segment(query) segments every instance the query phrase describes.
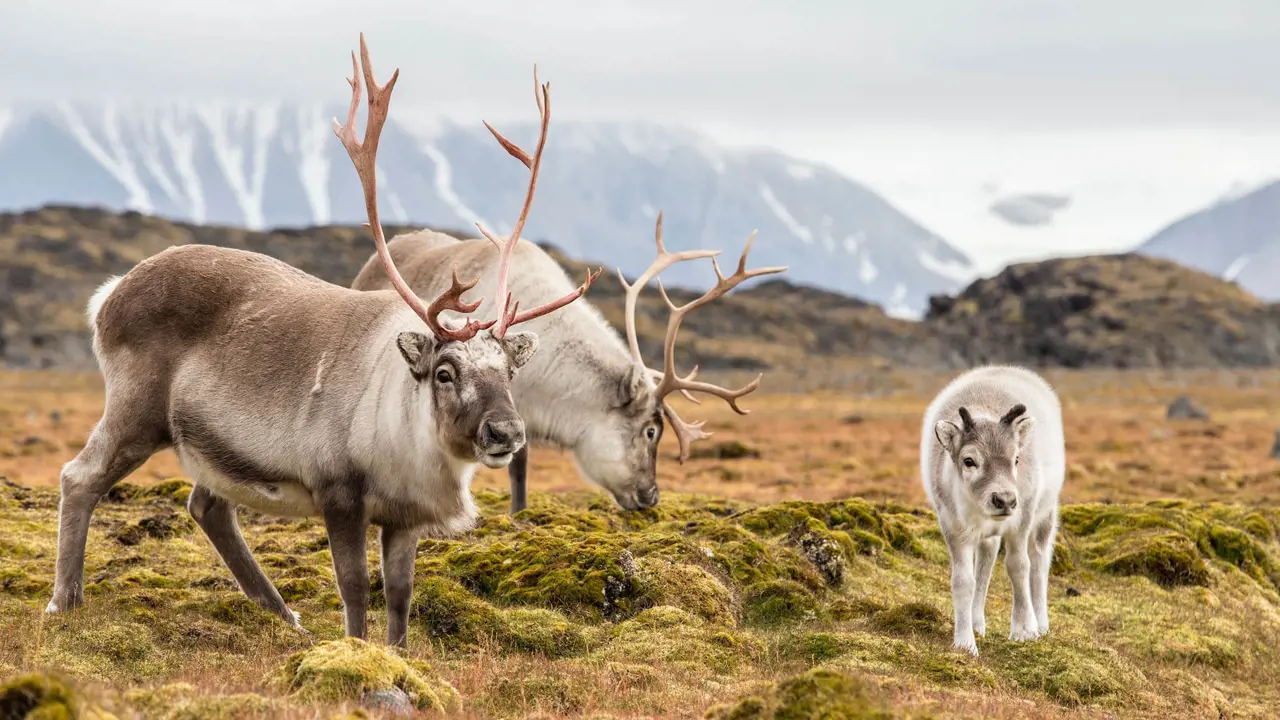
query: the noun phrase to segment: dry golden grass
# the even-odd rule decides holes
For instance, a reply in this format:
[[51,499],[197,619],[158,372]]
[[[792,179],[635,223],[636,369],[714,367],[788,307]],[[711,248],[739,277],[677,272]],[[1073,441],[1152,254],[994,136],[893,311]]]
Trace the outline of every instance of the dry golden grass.
[[[827,682],[844,700],[841,717],[1072,718],[1275,717],[1280,697],[1280,463],[1269,454],[1279,420],[1280,372],[1123,372],[1047,373],[1065,402],[1070,473],[1063,495],[1066,523],[1059,545],[1063,562],[1051,582],[1052,636],[1031,645],[1006,642],[1010,589],[1002,572],[995,573],[987,611],[992,628],[976,660],[951,651],[946,554],[918,484],[920,413],[950,375],[865,369],[851,370],[843,390],[819,389],[817,378],[765,378],[773,393],[748,398],[751,415],[741,419],[714,402],[680,407],[685,418],[706,419],[716,436],[695,449],[747,452],[748,457],[696,457],[679,466],[668,441],[660,464],[664,501],[654,512],[622,513],[578,480],[569,454],[537,447],[531,465],[532,508],[513,520],[505,517],[506,474],[484,471],[477,480],[477,497],[488,520],[472,537],[420,545],[416,605],[445,609],[446,621],[420,616],[411,627],[409,657],[427,683],[448,682],[459,694],[458,717],[700,717],[716,704],[744,703],[718,717],[760,717],[751,708],[807,708]],[[60,466],[78,451],[103,408],[101,380],[93,374],[0,372],[0,475],[32,489],[21,501],[0,494],[0,676],[49,669],[69,674],[91,703],[122,717],[324,717],[356,708],[351,703],[313,705],[278,684],[279,671],[291,655],[342,636],[340,613],[320,523],[244,516],[246,538],[314,635],[300,637],[246,603],[198,529],[182,524],[174,536],[125,546],[111,535],[151,516],[184,517],[178,494],[101,504],[90,534],[85,608],[70,616],[45,616],[56,544],[56,484]],[[1201,572],[1196,583],[1164,587],[1160,569],[1117,570],[1116,553],[1146,551],[1150,526],[1185,540],[1192,554],[1174,559]],[[839,547],[844,583],[830,586],[786,536],[795,521]],[[617,552],[633,551],[643,573],[610,618],[599,604],[599,573],[617,573]],[[183,474],[171,453],[159,454],[127,480],[138,487]],[[1167,421],[1165,406],[1184,391],[1209,408],[1211,421]],[[1156,499],[1230,503],[1222,507],[1135,504]],[[370,613],[375,642],[382,632],[381,608]],[[851,502],[793,507],[780,501],[843,501]],[[894,715],[862,714],[890,706]],[[1116,512],[1113,527],[1096,520]]]
[[[1093,371],[1044,373],[1059,391],[1064,406],[1069,470],[1063,502],[1130,501],[1173,497],[1201,501],[1229,499],[1260,504],[1280,504],[1280,463],[1269,454],[1280,420],[1280,371]],[[752,413],[742,418],[714,399],[697,406],[675,399],[684,418],[705,419],[715,436],[694,446],[697,455],[740,442],[760,456],[727,460],[694,456],[682,466],[675,461],[675,441],[668,432],[660,458],[660,487],[665,491],[703,493],[760,503],[797,499],[818,501],[854,497],[922,505],[918,453],[923,409],[952,373],[898,373],[872,370],[850,389],[809,389],[801,394],[765,394],[771,388],[806,388],[804,379],[766,377],[763,390],[742,402]],[[75,456],[101,414],[104,398],[97,373],[0,372],[0,476],[28,486],[56,486],[61,465]],[[555,492],[582,489],[570,453],[536,446],[531,455],[530,486],[534,491]],[[1166,421],[1166,405],[1185,392],[1210,410],[1210,421]],[[157,454],[130,479],[145,483],[183,474],[172,451]],[[475,487],[499,490],[507,488],[506,472],[481,470]]]

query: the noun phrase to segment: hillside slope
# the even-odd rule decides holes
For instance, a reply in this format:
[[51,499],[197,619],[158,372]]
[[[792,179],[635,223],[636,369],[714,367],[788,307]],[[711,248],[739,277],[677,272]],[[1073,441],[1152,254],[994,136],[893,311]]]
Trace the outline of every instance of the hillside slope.
[[1280,308],[1265,303],[1236,285],[1168,261],[1129,254],[1064,259],[1012,265],[994,277],[975,282],[954,298],[934,298],[925,323],[939,336],[958,349],[968,363],[1006,362],[1073,367],[1256,367],[1280,363]]
[[[1078,258],[1014,265],[992,278],[977,280],[957,296],[933,296],[926,320],[914,322],[892,317],[876,304],[791,282],[790,273],[743,288],[689,316],[681,334],[678,358],[682,370],[697,362],[706,371],[783,374],[807,387],[843,386],[872,367],[954,369],[981,362],[1013,362],[1045,367],[1248,367],[1280,365],[1280,311],[1231,283],[1168,261],[1133,254]],[[373,250],[363,227],[335,226],[258,232],[228,227],[189,225],[143,215],[61,207],[48,207],[15,215],[0,214],[0,365],[16,368],[93,369],[84,305],[97,284],[170,245],[197,242],[245,249],[270,254],[331,282],[347,286]],[[588,296],[616,328],[623,327],[622,288],[613,272],[613,252],[602,252],[603,261],[588,255],[591,265],[607,269]],[[653,289],[642,297],[638,315],[642,349],[653,364],[659,361],[667,314],[659,295]],[[686,264],[692,287],[705,288],[715,279],[708,262]],[[587,263],[548,248],[576,278]],[[739,246],[724,247],[726,265],[734,264]],[[671,292],[677,302],[691,294],[676,287]],[[752,266],[766,264],[753,250]],[[409,229],[388,227],[388,235]]]
[[1158,233],[1138,248],[1138,252],[1175,261],[1237,282],[1250,291],[1267,300],[1280,300],[1280,284],[1275,280],[1280,274],[1280,180],[1237,198],[1221,202],[1181,219]]

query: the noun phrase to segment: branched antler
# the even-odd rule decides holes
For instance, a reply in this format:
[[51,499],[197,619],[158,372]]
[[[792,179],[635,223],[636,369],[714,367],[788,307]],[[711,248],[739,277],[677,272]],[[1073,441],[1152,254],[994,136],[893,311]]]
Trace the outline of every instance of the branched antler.
[[[410,289],[393,262],[380,224],[376,193],[376,155],[381,132],[388,115],[390,97],[399,73],[397,68],[386,85],[380,86],[375,81],[367,45],[361,32],[359,65],[352,52],[353,76],[348,81],[353,91],[346,124],[340,124],[334,119],[334,131],[346,149],[357,171],[363,188],[370,230],[376,245],[378,255],[392,285],[409,306],[441,340],[467,341],[481,330],[493,326],[494,320],[483,324],[468,319],[463,327],[456,330],[445,327],[438,317],[443,310],[451,310],[466,314],[478,308],[481,302],[463,303],[460,295],[476,285],[476,281],[463,285],[454,271],[452,287],[428,306]],[[361,73],[368,88],[368,117],[363,141],[357,140],[355,128],[357,112],[362,91]]]
[[699,369],[696,365],[683,379],[676,371],[674,357],[675,343],[684,317],[690,312],[722,296],[747,279],[786,271],[787,267],[772,267],[747,270],[746,261],[756,234],[751,232],[735,272],[726,278],[722,273],[715,258],[721,251],[697,250],[672,253],[667,251],[662,240],[662,213],[658,214],[655,236],[658,255],[648,269],[629,285],[619,270],[619,277],[626,291],[625,314],[627,337],[633,359],[639,366],[646,367],[641,356],[636,329],[635,312],[638,295],[645,285],[667,267],[682,261],[710,257],[717,277],[717,284],[701,296],[679,307],[671,301],[659,279],[659,290],[670,311],[664,345],[663,371],[648,370],[658,380],[655,394],[662,403],[664,412],[679,442],[681,464],[687,459],[692,442],[712,435],[702,430],[704,422],[686,423],[677,415],[665,398],[678,391],[691,401],[700,403],[691,393],[697,392],[720,397],[736,412],[745,415],[750,411],[738,407],[737,400],[758,388],[762,374],[746,385],[735,390],[695,380]]
[[501,314],[493,331],[494,337],[503,338],[509,327],[549,313],[570,303],[584,295],[600,272],[598,268],[593,274],[589,269],[584,283],[572,292],[558,299],[522,313],[518,313],[518,302],[514,302],[508,289],[511,264],[515,249],[528,216],[534,196],[543,153],[548,133],[550,114],[549,83],[539,83],[536,64],[534,70],[535,96],[541,121],[541,128],[538,143],[532,156],[526,151],[505,137],[488,122],[483,123],[505,150],[530,170],[530,177],[524,205],[509,237],[505,241],[497,237],[480,224],[476,224],[481,233],[499,249],[501,253],[498,271],[498,288],[496,299]]

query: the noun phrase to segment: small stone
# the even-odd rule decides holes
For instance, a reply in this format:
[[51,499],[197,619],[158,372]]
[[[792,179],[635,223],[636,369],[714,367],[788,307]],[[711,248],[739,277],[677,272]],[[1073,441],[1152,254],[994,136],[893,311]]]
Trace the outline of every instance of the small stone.
[[54,410],[49,413],[49,418],[55,425],[60,424],[63,418],[62,412],[58,410]]
[[1209,414],[1205,409],[1188,396],[1182,395],[1167,407],[1167,419],[1186,419],[1209,420]]
[[1275,434],[1275,438],[1271,449],[1270,456],[1274,459],[1280,459],[1280,430],[1277,430]]
[[1073,586],[1068,586],[1066,589],[1066,593],[1067,597],[1078,597],[1082,594],[1081,591]]
[[398,715],[411,715],[414,711],[414,706],[408,694],[398,688],[371,691],[364,694],[359,703],[369,709],[385,711]]

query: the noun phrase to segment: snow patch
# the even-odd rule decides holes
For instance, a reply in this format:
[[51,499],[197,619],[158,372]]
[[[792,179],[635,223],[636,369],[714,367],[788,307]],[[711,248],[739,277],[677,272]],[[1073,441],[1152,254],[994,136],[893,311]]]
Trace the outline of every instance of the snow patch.
[[912,309],[906,302],[907,290],[904,284],[898,283],[894,287],[891,297],[885,306],[885,313],[891,317],[908,320],[916,320],[920,319],[920,313]]
[[490,228],[489,224],[463,202],[452,186],[452,169],[449,160],[434,144],[424,143],[421,147],[423,151],[431,160],[435,168],[434,179],[434,185],[438,196],[461,220],[474,225],[478,223]]
[[878,277],[879,271],[870,258],[870,253],[869,251],[859,255],[859,263],[858,276],[862,283],[869,285]]
[[770,186],[762,182],[759,187],[759,194],[775,217],[787,227],[791,234],[807,244],[813,244],[813,235],[811,230],[799,222],[778,199],[774,194]]
[[307,110],[300,110],[297,114],[297,151],[298,159],[297,172],[314,221],[318,225],[326,225],[331,221],[332,209],[328,186],[331,168],[328,149],[335,140],[331,124],[325,122],[321,108],[316,106]]
[[941,276],[957,282],[966,282],[974,276],[974,269],[966,262],[954,260],[943,260],[938,258],[925,248],[917,248],[916,257],[920,264],[927,270]]
[[404,225],[409,224],[409,218],[404,205],[392,186],[383,167],[375,164],[375,171],[376,181],[379,187],[379,194],[385,197],[388,209],[392,218],[397,224]]
[[181,184],[191,220],[196,223],[204,222],[207,216],[207,204],[203,192],[202,182],[195,164],[195,132],[189,125],[180,127],[177,108],[170,108],[170,111],[161,114],[157,123],[159,134],[167,149],[174,169]]
[[[266,225],[263,202],[269,144],[277,132],[279,120],[279,107],[273,103],[252,108],[248,106],[227,107],[220,103],[201,103],[196,106],[196,113],[209,133],[215,159],[235,197],[249,230],[262,230]],[[246,148],[237,138],[251,132],[248,142],[250,147]],[[246,156],[250,164],[246,168]]]
[[103,121],[106,149],[99,143],[74,107],[66,101],[60,101],[58,108],[67,126],[77,143],[123,186],[128,196],[126,202],[127,208],[144,213],[152,213],[154,205],[120,137],[116,109],[113,103],[108,103],[103,110]]
[[12,109],[4,107],[0,107],[0,139],[2,139],[8,127],[12,124],[14,117],[14,113]]
[[1234,281],[1237,276],[1249,265],[1252,259],[1250,255],[1246,254],[1241,256],[1232,262],[1222,273],[1222,279],[1229,281]]
[[786,171],[789,176],[797,180],[812,180],[815,176],[815,169],[811,166],[795,163],[787,165]]
[[853,234],[847,235],[843,240],[842,245],[847,252],[852,255],[856,255],[861,244],[866,238],[866,232],[861,230]]

